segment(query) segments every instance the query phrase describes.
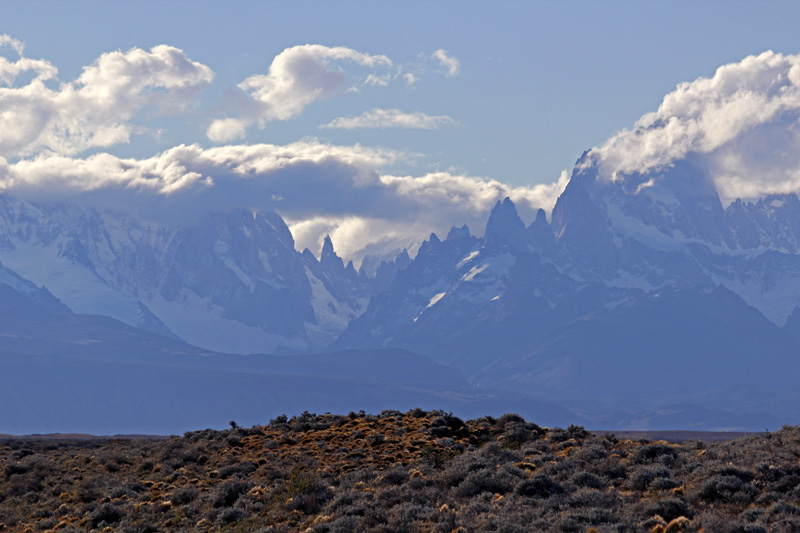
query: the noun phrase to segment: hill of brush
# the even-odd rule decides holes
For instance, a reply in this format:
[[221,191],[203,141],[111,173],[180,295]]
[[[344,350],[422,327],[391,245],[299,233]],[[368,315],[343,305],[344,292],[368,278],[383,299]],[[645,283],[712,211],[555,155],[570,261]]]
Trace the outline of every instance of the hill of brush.
[[289,419],[279,417],[266,426],[199,431],[164,439],[8,439],[0,441],[0,531],[111,531],[134,532],[181,531],[341,532],[360,531],[690,531],[739,532],[800,531],[800,428],[787,427],[777,432],[722,442],[623,440],[611,435],[592,435],[580,427],[546,429],[512,414],[466,421],[442,412],[416,410],[405,413],[385,411],[378,415],[317,415],[308,413]]

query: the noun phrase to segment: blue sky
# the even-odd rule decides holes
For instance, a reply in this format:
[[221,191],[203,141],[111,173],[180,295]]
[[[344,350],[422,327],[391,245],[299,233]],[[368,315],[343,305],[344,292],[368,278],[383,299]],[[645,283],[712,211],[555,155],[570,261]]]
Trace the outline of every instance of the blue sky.
[[[170,95],[169,100],[103,109],[102,126],[124,126],[128,134],[111,141],[55,145],[53,141],[7,145],[2,155],[17,177],[3,187],[20,195],[87,194],[94,200],[182,214],[227,207],[245,200],[253,207],[275,209],[289,219],[298,241],[313,248],[330,232],[338,249],[353,257],[407,245],[433,230],[440,232],[450,224],[468,223],[476,234],[495,198],[509,192],[531,200],[519,209],[530,221],[537,201],[547,208],[558,189],[535,189],[556,182],[584,150],[600,145],[659,106],[678,83],[713,76],[719,66],[770,50],[787,55],[800,53],[800,6],[787,2],[405,2],[21,2],[6,0],[0,4],[0,33],[24,45],[24,58],[45,60],[59,72],[44,82],[54,92],[61,83],[73,83],[104,54],[169,45],[199,66],[190,92]],[[271,177],[251,187],[225,178],[214,164],[182,165],[196,174],[172,183],[169,195],[162,186],[80,181],[76,174],[98,166],[97,154],[138,161],[149,160],[180,145],[195,146],[197,153],[220,146],[273,146],[292,153],[292,162],[276,170],[262,161],[274,161],[276,149],[250,156],[248,172]],[[253,95],[264,85],[246,91],[237,86],[255,76],[266,76],[274,59],[287,49],[304,44],[346,48],[353,54],[320,60],[344,81],[325,98],[314,99],[279,118],[271,95],[272,113],[253,110]],[[337,119],[352,119],[374,110],[400,112],[430,128],[323,128]],[[49,172],[63,163],[70,179],[19,178],[23,163],[47,157]],[[209,139],[209,126],[225,118],[246,121],[236,137]],[[240,155],[201,153],[234,174],[242,175]],[[385,196],[364,185],[365,172],[388,177],[381,182],[403,193]],[[214,192],[201,194],[173,193],[188,183]],[[434,55],[440,49],[459,66],[451,69]],[[12,45],[5,45],[0,54],[11,60],[20,59]],[[25,87],[32,74],[20,74],[9,87]],[[410,200],[411,191],[425,190],[426,198]],[[161,89],[147,86],[136,98]],[[325,193],[302,195],[312,187]],[[121,119],[107,119],[118,108]],[[336,188],[338,178],[349,185]]]

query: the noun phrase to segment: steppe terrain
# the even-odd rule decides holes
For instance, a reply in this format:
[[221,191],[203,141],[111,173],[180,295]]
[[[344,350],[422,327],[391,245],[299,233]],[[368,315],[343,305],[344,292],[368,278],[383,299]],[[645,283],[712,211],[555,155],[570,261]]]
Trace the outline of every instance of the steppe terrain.
[[788,426],[779,431],[724,441],[661,441],[621,439],[611,434],[594,435],[577,426],[547,429],[514,414],[464,421],[447,413],[414,410],[404,413],[386,410],[378,415],[351,413],[346,416],[306,413],[292,418],[278,417],[265,426],[239,427],[232,420],[230,429],[197,431],[169,438],[7,438],[0,442],[0,529],[7,531],[112,531],[135,532],[178,531],[581,531],[709,531],[718,532],[797,531],[800,526],[800,428]]

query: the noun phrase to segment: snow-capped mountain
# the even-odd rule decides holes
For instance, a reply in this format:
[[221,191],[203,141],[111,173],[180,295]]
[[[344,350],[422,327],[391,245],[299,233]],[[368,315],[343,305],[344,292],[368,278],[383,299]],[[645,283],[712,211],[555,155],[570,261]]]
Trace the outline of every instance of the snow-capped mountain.
[[35,301],[75,313],[110,317],[126,324],[210,350],[232,353],[305,353],[321,349],[404,349],[456,367],[472,385],[558,402],[610,427],[652,427],[681,420],[703,427],[753,427],[753,420],[797,421],[800,329],[800,200],[794,193],[723,205],[712,180],[690,157],[649,174],[602,175],[591,151],[580,159],[549,220],[542,209],[527,227],[509,198],[496,203],[481,238],[465,227],[453,227],[443,240],[433,233],[412,259],[405,250],[392,261],[367,260],[359,273],[336,254],[331,239],[325,239],[319,260],[308,250],[297,252],[289,229],[279,215],[243,209],[209,215],[197,223],[175,226],[145,222],[122,212],[58,204],[28,203],[0,195],[0,286],[12,301]]
[[568,187],[559,199],[553,212],[553,229],[561,249],[561,264],[574,277],[601,280],[609,286],[636,287],[649,291],[665,286],[687,288],[702,285],[722,286],[735,293],[777,326],[782,327],[791,313],[800,305],[800,201],[795,194],[765,197],[755,202],[735,201],[724,209],[711,178],[688,159],[647,175],[627,175],[611,180],[601,178],[585,155],[578,164]]
[[[453,229],[443,242],[433,234],[410,265],[395,276],[390,290],[373,298],[365,313],[348,326],[335,347],[403,347],[458,366],[474,384],[543,394],[550,398],[569,398],[584,408],[592,402],[605,401],[604,408],[653,407],[689,401],[712,407],[793,411],[798,398],[786,403],[800,372],[800,360],[797,356],[800,309],[800,202],[796,195],[772,196],[753,202],[735,201],[725,209],[710,177],[688,159],[654,173],[602,178],[589,152],[579,162],[548,223],[542,211],[526,229],[510,199],[496,204],[482,238],[472,237],[466,228]],[[736,397],[730,402],[731,390],[758,391]]]
[[346,269],[327,240],[320,262],[309,252],[297,253],[291,233],[278,214],[255,212],[243,209],[210,215],[197,224],[174,227],[144,222],[122,212],[56,204],[31,204],[0,195],[0,260],[11,272],[35,286],[45,288],[75,313],[109,316],[130,325],[174,337],[211,350],[238,353],[260,353],[282,351],[307,351],[329,345],[355,316],[365,309],[371,287],[350,265]]

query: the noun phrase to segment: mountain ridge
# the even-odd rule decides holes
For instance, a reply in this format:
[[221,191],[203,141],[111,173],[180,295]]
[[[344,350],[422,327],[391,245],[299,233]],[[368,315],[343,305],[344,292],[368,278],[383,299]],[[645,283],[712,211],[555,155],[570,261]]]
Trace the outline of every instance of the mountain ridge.
[[[50,299],[76,313],[101,315],[215,352],[300,354],[323,351],[403,349],[458,369],[471,385],[546,398],[592,418],[636,405],[649,409],[688,403],[700,410],[722,408],[753,421],[758,413],[794,417],[791,381],[800,377],[800,362],[795,354],[800,327],[800,200],[796,195],[771,195],[749,203],[738,199],[724,208],[711,177],[690,158],[649,173],[603,176],[590,150],[578,162],[549,219],[541,208],[526,227],[510,197],[498,201],[490,213],[482,237],[472,235],[467,226],[453,227],[442,241],[435,233],[422,243],[413,259],[406,251],[377,265],[366,261],[360,272],[337,255],[329,235],[324,239],[319,259],[308,249],[298,252],[288,227],[278,214],[240,209],[214,214],[186,226],[158,226],[115,211],[55,204],[32,204],[0,195],[0,283]],[[735,383],[754,392],[729,404],[724,401]],[[648,386],[653,373],[670,379],[673,385]]]

